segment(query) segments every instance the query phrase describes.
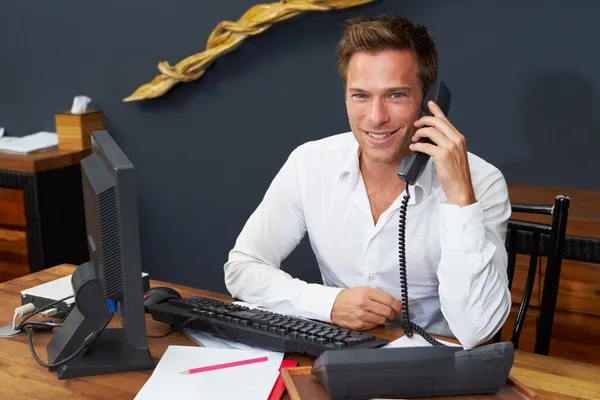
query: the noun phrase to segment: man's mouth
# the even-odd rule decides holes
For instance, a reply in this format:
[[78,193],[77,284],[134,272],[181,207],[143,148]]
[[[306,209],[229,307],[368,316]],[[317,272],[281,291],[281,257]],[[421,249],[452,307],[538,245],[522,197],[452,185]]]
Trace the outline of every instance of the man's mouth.
[[396,130],[384,132],[364,131],[368,136],[377,140],[382,140],[392,135],[398,131],[398,129],[396,129]]

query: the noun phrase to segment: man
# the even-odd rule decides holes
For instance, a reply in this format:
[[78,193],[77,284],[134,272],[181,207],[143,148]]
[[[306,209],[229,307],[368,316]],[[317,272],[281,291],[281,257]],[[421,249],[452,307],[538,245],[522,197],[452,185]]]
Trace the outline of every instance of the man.
[[[499,170],[466,150],[465,138],[434,102],[427,105],[434,116],[420,117],[424,93],[437,78],[438,55],[435,46],[426,29],[402,17],[367,17],[349,20],[337,49],[339,72],[344,85],[346,106],[351,131],[304,144],[295,149],[272,182],[263,200],[244,226],[224,267],[226,286],[233,296],[276,311],[320,320],[351,329],[363,330],[387,323],[399,323],[402,310],[398,252],[399,211],[406,186],[396,175],[402,158],[417,150],[431,156],[426,169],[410,191],[406,224],[406,260],[410,319],[428,332],[457,338],[466,349],[490,339],[507,319],[511,302],[506,273],[507,258],[504,242],[507,221],[511,212],[506,183]],[[278,268],[307,232],[323,278],[323,285],[311,284],[294,278]],[[417,143],[422,138],[430,138],[436,145]]]

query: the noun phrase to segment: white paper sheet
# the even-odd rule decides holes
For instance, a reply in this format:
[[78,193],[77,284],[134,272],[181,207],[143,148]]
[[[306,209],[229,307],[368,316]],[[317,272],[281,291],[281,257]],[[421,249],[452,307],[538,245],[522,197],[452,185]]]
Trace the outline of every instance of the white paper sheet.
[[[428,342],[421,336],[415,333],[412,338],[408,337],[409,336],[404,336],[389,343],[382,348],[408,347],[431,347],[432,345]],[[449,346],[462,347],[458,344],[446,341],[440,340],[438,339],[440,342]]]
[[19,153],[25,154],[43,149],[54,147],[58,146],[58,137],[56,133],[48,132],[39,132],[37,133],[18,138],[11,138],[11,140],[6,140],[9,138],[3,138],[0,142],[0,151]]
[[184,333],[201,346],[211,348],[234,349],[249,351],[256,351],[272,353],[275,355],[281,355],[283,358],[284,353],[280,352],[276,352],[261,348],[248,345],[237,341],[224,339],[210,333],[184,328]]
[[185,334],[201,346],[204,347],[210,348],[233,349],[237,349],[235,347],[225,341],[215,337],[214,336],[204,332],[187,328],[184,328],[183,330]]
[[[264,352],[184,346],[175,346],[171,345],[164,354],[150,378],[136,396],[134,400],[162,400],[166,399],[189,400],[205,399],[234,400],[240,399],[261,400],[267,399],[279,374],[279,369],[283,356]],[[181,374],[181,372],[188,369],[253,358],[267,356],[269,361],[188,375]]]

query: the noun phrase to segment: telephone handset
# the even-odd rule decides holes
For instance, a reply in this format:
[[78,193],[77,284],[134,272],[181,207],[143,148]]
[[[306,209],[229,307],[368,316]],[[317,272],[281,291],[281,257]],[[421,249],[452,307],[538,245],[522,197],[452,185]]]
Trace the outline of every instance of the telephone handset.
[[[415,152],[409,156],[403,158],[398,171],[398,176],[409,185],[413,185],[418,180],[431,156],[421,152]],[[451,95],[450,91],[443,81],[438,81],[431,86],[424,97],[422,104],[422,111],[423,115],[431,116],[427,103],[431,101],[435,102],[447,117],[450,107]],[[423,138],[419,142],[434,144],[429,138]]]
[[[405,335],[409,337],[413,337],[413,330],[434,346],[445,346],[443,344],[432,337],[421,327],[410,321],[409,315],[408,294],[408,287],[406,275],[405,242],[406,213],[408,202],[410,198],[410,188],[420,177],[428,161],[430,156],[421,152],[415,152],[411,155],[403,158],[398,171],[398,177],[406,183],[406,188],[399,214],[399,263],[401,290],[401,302],[403,307],[401,319]],[[423,114],[431,116],[427,103],[431,100],[435,102],[441,109],[445,115],[448,115],[451,97],[451,93],[447,86],[440,80],[432,85],[423,99],[422,108]],[[422,138],[420,142],[435,144],[429,138]]]

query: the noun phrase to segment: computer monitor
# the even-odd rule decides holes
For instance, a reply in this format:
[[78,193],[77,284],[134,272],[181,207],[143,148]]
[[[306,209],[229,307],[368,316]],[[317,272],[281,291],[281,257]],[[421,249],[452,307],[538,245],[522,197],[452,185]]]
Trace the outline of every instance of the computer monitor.
[[[154,368],[146,337],[141,260],[138,227],[137,202],[134,178],[134,166],[107,131],[93,131],[92,136],[92,153],[81,162],[83,190],[89,261],[77,267],[72,276],[72,282],[75,305],[47,347],[49,370],[56,370],[59,380],[85,376]],[[106,329],[115,312],[120,316],[122,328]]]

